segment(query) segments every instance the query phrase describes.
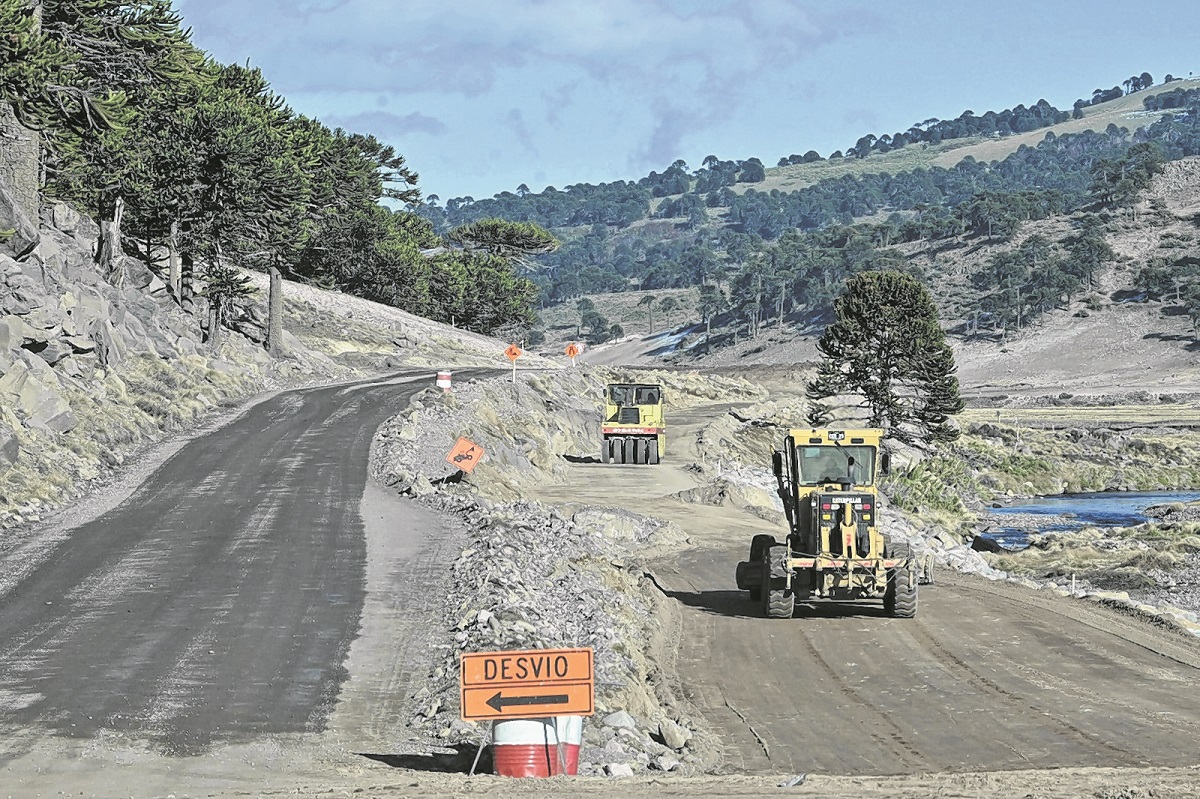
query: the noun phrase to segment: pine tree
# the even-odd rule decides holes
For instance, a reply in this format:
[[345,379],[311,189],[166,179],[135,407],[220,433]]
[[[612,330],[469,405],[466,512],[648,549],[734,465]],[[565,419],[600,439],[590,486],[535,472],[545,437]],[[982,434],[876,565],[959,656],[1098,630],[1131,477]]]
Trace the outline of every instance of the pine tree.
[[939,441],[953,440],[959,434],[949,423],[949,418],[964,408],[956,376],[953,353],[946,342],[933,301],[924,286],[914,277],[894,271],[863,272],[847,280],[845,291],[834,302],[835,319],[819,339],[818,348],[825,358],[807,392],[813,403],[809,416],[811,424],[827,423],[831,410],[823,401],[839,395],[856,395],[862,398],[859,406],[869,410],[870,424],[886,428],[890,437],[911,443],[918,437]]

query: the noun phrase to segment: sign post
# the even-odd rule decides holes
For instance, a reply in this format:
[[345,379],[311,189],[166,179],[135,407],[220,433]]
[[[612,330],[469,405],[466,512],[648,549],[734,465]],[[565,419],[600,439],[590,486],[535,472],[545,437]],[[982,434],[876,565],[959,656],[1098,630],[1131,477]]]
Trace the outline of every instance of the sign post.
[[580,351],[578,346],[574,343],[569,343],[565,349],[565,353],[571,360],[572,366],[575,366],[575,360]]
[[515,344],[510,344],[504,351],[505,356],[511,361],[513,365],[512,382],[515,383],[516,373],[516,361],[523,353],[520,347]]
[[462,653],[460,663],[461,716],[463,720],[493,720],[543,718],[565,715],[594,715],[594,673],[593,652],[591,648],[573,649],[506,651]]

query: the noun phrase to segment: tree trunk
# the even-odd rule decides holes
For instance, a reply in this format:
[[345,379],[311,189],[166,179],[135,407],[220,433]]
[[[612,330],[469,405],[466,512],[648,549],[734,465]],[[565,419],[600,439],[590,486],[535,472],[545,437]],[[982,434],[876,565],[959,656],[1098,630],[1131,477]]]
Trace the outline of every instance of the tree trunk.
[[179,294],[181,309],[190,314],[195,313],[194,286],[194,266],[193,257],[190,247],[190,241],[186,241],[187,235],[190,231],[190,223],[184,222],[181,226],[182,232],[185,236],[185,246],[182,250]]
[[113,210],[112,221],[106,220],[100,222],[100,239],[97,257],[98,264],[102,273],[111,285],[118,288],[124,288],[124,271],[120,268],[119,260],[122,255],[121,244],[121,227],[124,205],[123,197],[117,197]]
[[190,314],[195,313],[194,265],[191,252],[184,250],[181,255],[180,290],[179,288],[180,305],[183,311]]
[[270,291],[268,307],[268,318],[267,351],[274,357],[279,357],[284,353],[283,342],[283,325],[282,321],[283,311],[282,280],[280,271],[275,267],[271,267],[269,271],[270,277]]
[[215,351],[219,348],[221,340],[220,307],[219,301],[214,297],[210,297],[208,304],[208,342],[212,350]]
[[170,233],[167,241],[169,270],[168,279],[170,292],[178,304],[181,300],[180,289],[180,262],[178,246],[178,226],[177,222],[172,222]]

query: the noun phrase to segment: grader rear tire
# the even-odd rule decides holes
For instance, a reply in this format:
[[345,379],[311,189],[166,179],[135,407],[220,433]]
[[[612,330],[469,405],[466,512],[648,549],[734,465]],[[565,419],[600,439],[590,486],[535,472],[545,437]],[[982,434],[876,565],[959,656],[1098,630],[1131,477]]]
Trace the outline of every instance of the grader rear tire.
[[788,572],[787,560],[789,555],[789,547],[785,544],[770,546],[765,550],[763,563],[764,573],[764,582],[761,594],[765,615],[770,618],[791,618],[794,612],[795,594],[786,587]]
[[887,586],[884,601],[884,607],[888,614],[897,618],[910,618],[915,617],[918,607],[918,592],[916,574],[908,568],[889,569]]

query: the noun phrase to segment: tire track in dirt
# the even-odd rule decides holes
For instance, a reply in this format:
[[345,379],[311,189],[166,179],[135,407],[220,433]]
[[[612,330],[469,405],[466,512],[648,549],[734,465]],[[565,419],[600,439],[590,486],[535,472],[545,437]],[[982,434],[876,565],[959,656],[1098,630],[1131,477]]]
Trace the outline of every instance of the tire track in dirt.
[[1044,721],[1048,721],[1058,727],[1056,733],[1076,742],[1081,742],[1118,761],[1123,765],[1140,766],[1150,765],[1140,758],[1131,758],[1127,751],[1092,736],[1070,722],[1005,689],[949,650],[938,636],[933,634],[919,618],[907,631],[920,641],[941,666],[951,672],[957,672],[965,677],[964,682],[978,686],[1019,713],[1032,713]]
[[868,732],[870,738],[893,753],[904,765],[905,769],[924,770],[936,768],[935,762],[913,744],[891,717],[880,709],[877,704],[865,698],[854,688],[848,684],[842,672],[834,668],[822,654],[808,631],[800,627],[800,636],[808,655],[833,682],[839,693],[848,700],[877,718],[888,734],[881,734],[873,729]]

